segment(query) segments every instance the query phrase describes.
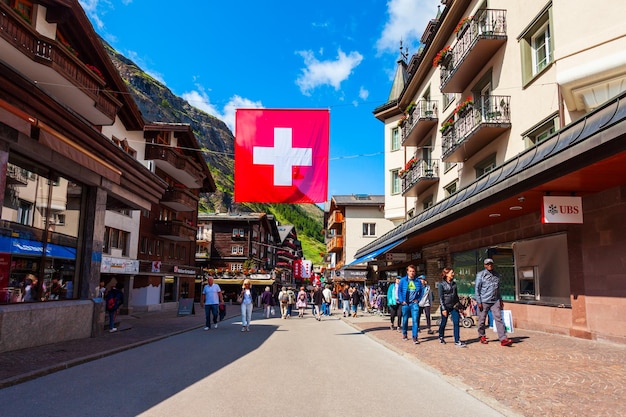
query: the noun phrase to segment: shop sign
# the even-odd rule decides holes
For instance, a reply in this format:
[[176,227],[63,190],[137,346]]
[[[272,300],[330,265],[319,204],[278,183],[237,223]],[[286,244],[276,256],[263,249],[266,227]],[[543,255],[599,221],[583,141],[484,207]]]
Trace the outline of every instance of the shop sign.
[[405,253],[386,253],[385,256],[386,261],[397,262],[405,262],[409,256]]
[[574,196],[543,196],[542,215],[542,224],[554,223],[581,224],[583,223],[583,216],[582,197]]
[[196,270],[194,269],[189,269],[181,268],[177,266],[174,266],[174,273],[190,275],[194,275],[196,274]]
[[100,270],[101,273],[133,274],[139,273],[139,261],[135,260],[120,258],[116,258],[107,256],[103,256],[102,258]]

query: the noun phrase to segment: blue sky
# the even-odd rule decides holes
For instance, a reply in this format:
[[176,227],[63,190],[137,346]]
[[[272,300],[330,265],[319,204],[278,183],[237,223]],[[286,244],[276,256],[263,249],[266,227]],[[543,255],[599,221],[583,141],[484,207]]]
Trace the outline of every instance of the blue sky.
[[223,120],[234,131],[235,108],[321,108],[330,110],[329,196],[344,194],[384,194],[383,123],[374,118],[372,110],[387,101],[398,56],[400,39],[414,53],[427,22],[436,15],[439,0],[321,0],[300,2],[244,0],[238,1],[201,0],[182,2],[159,0],[80,0],[96,31],[115,48],[192,105]]

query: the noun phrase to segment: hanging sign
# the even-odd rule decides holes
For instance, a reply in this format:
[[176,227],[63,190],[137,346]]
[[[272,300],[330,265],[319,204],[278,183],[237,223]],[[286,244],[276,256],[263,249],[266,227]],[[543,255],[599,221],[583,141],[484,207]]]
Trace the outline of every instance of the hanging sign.
[[546,224],[551,223],[558,223],[579,224],[583,224],[583,218],[582,197],[574,196],[543,196],[542,215],[542,223]]

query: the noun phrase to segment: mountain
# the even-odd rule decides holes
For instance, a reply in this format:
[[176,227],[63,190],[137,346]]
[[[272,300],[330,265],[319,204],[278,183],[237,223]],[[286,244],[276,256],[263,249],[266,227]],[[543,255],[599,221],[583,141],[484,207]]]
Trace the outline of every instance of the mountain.
[[234,177],[234,135],[223,121],[192,106],[188,102],[172,93],[170,89],[146,73],[131,60],[117,52],[103,40],[102,42],[112,61],[126,84],[146,122],[186,123],[190,125],[204,152],[205,159],[213,176],[217,189],[213,194],[200,196],[200,210],[204,212],[264,212],[273,214],[281,224],[295,224],[299,239],[302,241],[304,256],[315,264],[319,264],[326,249],[323,236],[323,211],[316,205],[293,205],[250,203],[233,203]]

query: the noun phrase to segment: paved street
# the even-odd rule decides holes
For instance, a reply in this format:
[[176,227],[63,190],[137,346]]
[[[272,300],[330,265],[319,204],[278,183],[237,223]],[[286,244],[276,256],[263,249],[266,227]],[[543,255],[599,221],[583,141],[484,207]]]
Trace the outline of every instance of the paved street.
[[[177,317],[175,311],[144,313],[121,317],[120,332],[96,337],[0,354],[0,384],[3,401],[2,416],[38,415],[23,407],[25,398],[41,398],[42,415],[76,415],[69,408],[83,412],[105,402],[112,395],[132,396],[129,406],[135,407],[117,415],[155,415],[176,406],[178,399],[189,398],[189,407],[194,407],[195,396],[206,397],[201,390],[214,392],[210,398],[224,397],[226,404],[241,402],[228,396],[244,389],[263,398],[254,401],[254,407],[270,407],[281,394],[295,401],[315,393],[316,406],[324,407],[327,397],[352,400],[361,412],[362,402],[377,404],[396,394],[395,386],[412,383],[411,378],[417,378],[417,390],[424,399],[437,398],[421,391],[425,380],[447,381],[455,392],[465,392],[506,415],[549,416],[626,416],[626,366],[626,346],[516,329],[511,336],[516,342],[511,348],[502,348],[496,342],[495,333],[491,332],[492,342],[487,346],[476,343],[476,328],[461,329],[462,339],[469,342],[467,350],[452,346],[451,327],[446,330],[448,344],[440,346],[435,337],[420,332],[421,345],[402,341],[399,333],[389,330],[388,318],[360,313],[359,318],[344,318],[336,314],[320,323],[313,320],[308,311],[306,318],[256,320],[250,334],[239,333],[237,306],[227,308],[228,319],[215,333],[202,331],[203,315],[199,308],[195,316]],[[395,355],[416,371],[387,376],[384,363]],[[48,405],[57,402],[60,395],[68,404],[57,412]],[[126,365],[109,376],[108,364]],[[313,362],[319,365],[316,376],[311,371]],[[75,398],[82,398],[81,389],[86,390],[84,403]],[[65,367],[70,369],[42,377]],[[367,406],[368,415],[377,410]],[[280,365],[271,367],[272,360]]]
[[239,323],[234,319],[222,323],[219,328],[206,331],[199,329],[183,333],[11,387],[2,390],[2,416],[164,416],[187,415],[278,416],[327,416],[339,413],[343,416],[384,415],[412,415],[418,410],[424,415],[447,416],[469,410],[481,416],[498,416],[502,414],[409,358],[386,348],[337,317],[318,322],[310,317],[304,318],[257,320],[248,332],[241,332]]

